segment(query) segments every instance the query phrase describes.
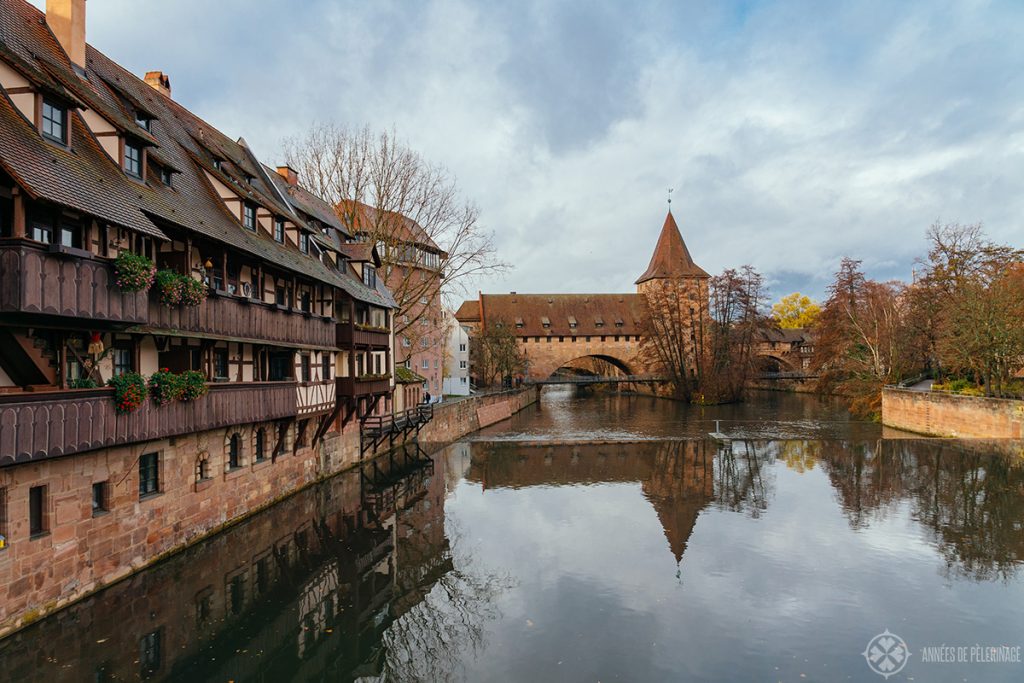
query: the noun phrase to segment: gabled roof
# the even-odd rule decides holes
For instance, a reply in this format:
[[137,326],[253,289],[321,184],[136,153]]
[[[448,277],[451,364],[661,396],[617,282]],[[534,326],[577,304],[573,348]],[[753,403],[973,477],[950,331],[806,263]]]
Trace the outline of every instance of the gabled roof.
[[350,200],[344,200],[337,205],[336,210],[347,218],[345,222],[352,224],[345,226],[357,233],[371,233],[377,225],[387,222],[392,222],[387,233],[395,236],[400,243],[412,244],[422,248],[439,254],[443,252],[427,233],[415,220],[393,211],[381,211],[367,204]]
[[[165,240],[178,229],[195,233],[287,270],[345,289],[360,299],[383,305],[394,305],[391,296],[368,288],[330,263],[300,252],[294,245],[281,245],[263,230],[247,231],[225,206],[209,178],[214,178],[240,197],[289,220],[330,249],[332,245],[299,211],[270,176],[241,139],[232,139],[87,44],[84,74],[78,73],[46,24],[44,13],[23,0],[3,0],[0,15],[0,57],[37,86],[73,104],[68,121],[71,132],[71,149],[47,143],[8,98],[0,95],[0,166],[32,197],[51,201],[95,218]],[[153,147],[153,160],[175,171],[171,188],[163,185],[152,168],[142,183],[126,177],[118,160],[110,159],[76,108],[88,107],[116,127]],[[309,196],[299,193],[310,215],[317,217],[322,213]],[[152,120],[150,132],[134,121],[139,110]],[[229,162],[216,169],[214,158]]]
[[636,280],[635,285],[654,279],[670,279],[688,277],[704,278],[709,277],[705,271],[695,264],[687,248],[671,211],[667,215],[652,258],[646,271]]

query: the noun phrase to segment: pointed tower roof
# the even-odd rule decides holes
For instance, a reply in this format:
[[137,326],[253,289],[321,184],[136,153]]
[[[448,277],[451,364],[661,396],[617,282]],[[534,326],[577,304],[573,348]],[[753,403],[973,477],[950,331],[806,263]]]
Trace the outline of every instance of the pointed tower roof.
[[638,285],[651,279],[666,279],[684,277],[704,278],[710,276],[704,270],[695,264],[687,248],[671,211],[667,215],[652,258],[647,269],[636,282]]

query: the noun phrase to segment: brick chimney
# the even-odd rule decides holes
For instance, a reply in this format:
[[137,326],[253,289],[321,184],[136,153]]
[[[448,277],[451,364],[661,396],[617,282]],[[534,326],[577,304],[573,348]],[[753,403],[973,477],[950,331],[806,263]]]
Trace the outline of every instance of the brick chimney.
[[289,186],[293,186],[298,184],[298,178],[297,173],[294,169],[287,165],[277,166],[277,173],[287,180],[286,181]]
[[144,75],[144,80],[148,85],[167,97],[171,98],[171,89],[169,76],[161,71],[149,71]]
[[84,70],[86,62],[86,0],[46,0],[46,22],[62,47],[74,65]]

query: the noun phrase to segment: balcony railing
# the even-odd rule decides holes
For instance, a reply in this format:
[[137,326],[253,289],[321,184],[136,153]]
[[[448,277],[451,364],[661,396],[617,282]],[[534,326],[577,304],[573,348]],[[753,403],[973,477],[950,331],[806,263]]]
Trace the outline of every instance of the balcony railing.
[[0,395],[0,466],[21,462],[82,452],[100,448],[151,440],[234,425],[293,417],[297,414],[296,384],[292,382],[260,382],[256,383],[211,384],[207,395],[193,402],[177,402],[161,407],[149,401],[132,413],[120,415],[115,412],[112,388],[34,392]]
[[337,346],[342,349],[360,347],[372,347],[386,350],[390,345],[390,333],[385,331],[361,329],[352,323],[339,323],[337,327]]
[[124,293],[115,285],[113,269],[107,261],[93,258],[77,249],[72,256],[56,247],[53,251],[46,245],[10,240],[0,241],[0,312],[12,312],[88,319],[130,324],[144,324],[148,318],[148,298],[146,293]]
[[390,378],[368,377],[362,377],[358,378],[348,377],[337,377],[337,389],[339,397],[357,397],[389,393],[391,389]]
[[150,297],[148,328],[205,334],[224,337],[320,347],[333,347],[335,343],[335,319],[283,308],[247,298],[223,293],[211,294],[204,303],[198,306],[179,306],[169,307],[159,303],[155,293]]

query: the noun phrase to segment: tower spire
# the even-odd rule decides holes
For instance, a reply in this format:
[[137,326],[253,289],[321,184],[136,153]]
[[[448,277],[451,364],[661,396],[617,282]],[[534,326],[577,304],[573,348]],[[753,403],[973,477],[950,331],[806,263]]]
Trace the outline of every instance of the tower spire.
[[682,237],[674,217],[669,209],[653,255],[647,269],[635,283],[639,285],[650,280],[660,279],[687,278],[705,278],[709,275],[694,262]]

